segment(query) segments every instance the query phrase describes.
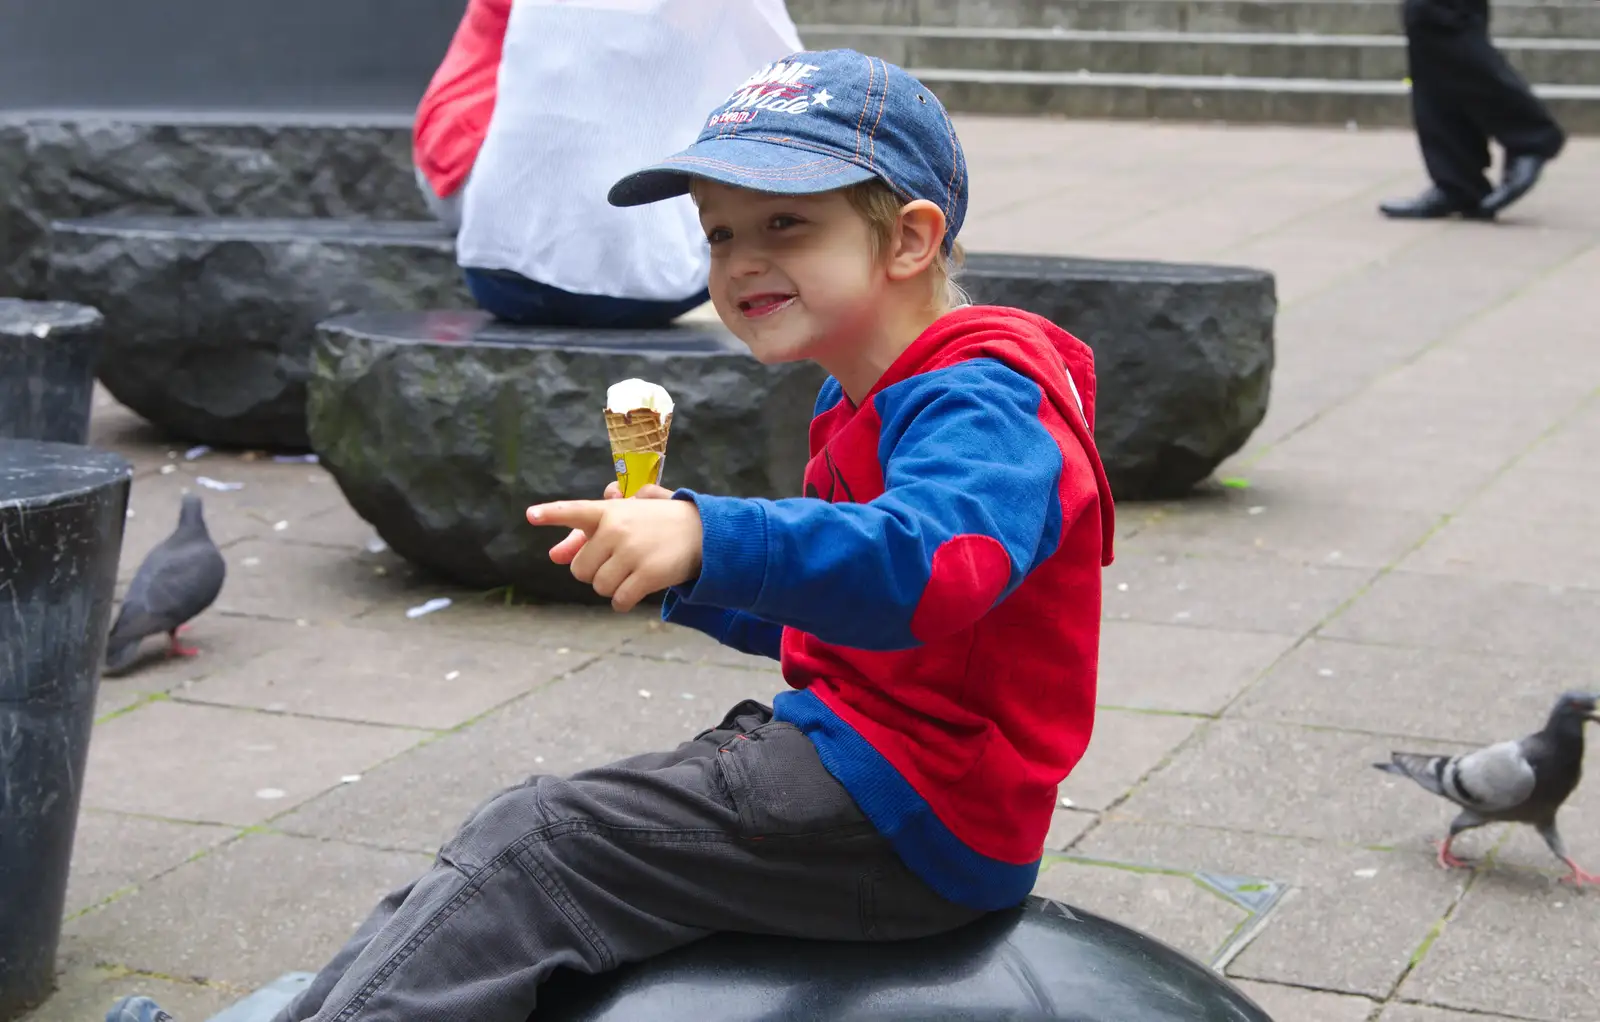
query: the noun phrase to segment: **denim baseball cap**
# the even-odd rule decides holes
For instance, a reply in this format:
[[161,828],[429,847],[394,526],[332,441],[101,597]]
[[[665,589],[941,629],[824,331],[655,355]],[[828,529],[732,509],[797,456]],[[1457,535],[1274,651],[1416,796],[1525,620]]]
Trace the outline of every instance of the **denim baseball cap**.
[[906,201],[923,198],[941,207],[947,220],[945,247],[950,248],[962,224],[967,206],[968,179],[965,156],[945,108],[921,82],[898,66],[850,49],[798,52],[754,72],[710,116],[695,143],[658,164],[626,176],[611,188],[607,199],[615,206],[641,205],[684,195],[694,176],[771,194],[813,194],[845,187],[877,177]]

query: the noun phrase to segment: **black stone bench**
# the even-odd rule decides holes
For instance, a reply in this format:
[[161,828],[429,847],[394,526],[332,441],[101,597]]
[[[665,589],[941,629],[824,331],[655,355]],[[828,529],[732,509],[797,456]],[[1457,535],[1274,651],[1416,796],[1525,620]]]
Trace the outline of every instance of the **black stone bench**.
[[1096,440],[1115,498],[1125,500],[1181,497],[1244,444],[1266,414],[1274,359],[1275,283],[1270,272],[1244,267],[973,253],[957,279],[977,302],[1018,307],[1045,317],[1086,342],[1096,354]]
[[95,308],[67,303],[49,303],[0,298],[0,439],[28,439],[80,444],[87,442],[93,396],[95,364],[102,340],[103,317]]
[[477,587],[514,586],[519,595],[551,600],[592,601],[594,594],[546,556],[561,530],[529,527],[523,512],[532,503],[559,498],[598,497],[615,476],[603,416],[606,389],[614,382],[636,376],[664,386],[676,403],[662,484],[738,496],[798,496],[808,453],[808,425],[824,373],[807,363],[763,367],[720,325],[681,325],[649,331],[538,329],[502,325],[480,311],[356,314],[323,323],[311,366],[307,418],[312,445],[351,505],[400,556],[458,583]]
[[96,305],[106,316],[108,337],[99,364],[98,377],[118,400],[175,438],[214,445],[292,450],[307,448],[304,381],[318,321],[353,310],[471,306],[454,259],[454,239],[435,222],[310,219],[270,219],[150,216],[93,218],[53,224],[49,289],[54,297]]
[[123,457],[81,446],[25,440],[0,440],[0,607],[0,803],[0,1018],[14,1018],[26,1007],[43,1001],[51,989],[100,669],[109,624],[132,472]]
[[[411,159],[412,105],[394,112],[285,114],[243,110],[177,114],[168,109],[126,110],[90,115],[0,114],[0,295],[39,299],[45,297],[51,222],[109,214],[283,217],[355,217],[426,221],[428,214],[416,187]],[[182,17],[157,23],[165,30],[189,22]],[[52,7],[44,4],[18,7],[20,11]],[[438,42],[441,55],[449,35]]]
[[[891,943],[845,943],[720,934],[658,957],[593,977],[560,969],[541,989],[533,1022],[957,1022],[1272,1022],[1269,1016],[1223,977],[1160,942],[1102,917],[1039,897],[1029,897],[1023,906],[938,937]],[[213,1018],[210,1022],[268,1022],[310,982],[309,973],[288,974]]]

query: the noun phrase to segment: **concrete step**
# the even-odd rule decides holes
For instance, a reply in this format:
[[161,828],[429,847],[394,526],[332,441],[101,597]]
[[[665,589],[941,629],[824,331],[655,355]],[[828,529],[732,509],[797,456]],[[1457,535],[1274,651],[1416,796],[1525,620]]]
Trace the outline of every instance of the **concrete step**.
[[[850,47],[907,67],[1038,72],[1152,73],[1253,78],[1308,78],[1398,82],[1407,75],[1405,39],[1397,35],[1333,36],[1259,33],[1217,33],[1051,29],[991,29],[850,25],[804,25],[800,32],[809,48]],[[1500,47],[1529,81],[1549,84],[1600,85],[1600,39],[1506,39],[1499,40]]]
[[[995,28],[1064,28],[1085,30],[1298,33],[1338,35],[1376,35],[1401,33],[1399,0],[788,0],[788,10],[798,25],[849,24],[895,26]],[[1498,37],[1600,39],[1600,4],[1592,0],[1497,0],[1493,5],[1493,28]]]
[[[1410,126],[1409,88],[1401,81],[1368,81],[1301,78],[1252,78],[1124,73],[1075,73],[924,68],[910,67],[910,71],[932,88],[946,106],[954,112],[1018,115],[1044,114],[1083,118],[1202,120],[1239,123],[1352,124],[1364,126]],[[1600,85],[1535,85],[1535,92],[1544,98],[1563,127],[1573,134],[1600,134]]]

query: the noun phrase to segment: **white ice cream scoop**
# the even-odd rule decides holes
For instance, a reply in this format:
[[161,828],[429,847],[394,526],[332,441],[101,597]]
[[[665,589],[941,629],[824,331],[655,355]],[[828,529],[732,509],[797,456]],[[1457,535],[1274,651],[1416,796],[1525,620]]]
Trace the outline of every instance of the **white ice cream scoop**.
[[622,414],[641,409],[653,410],[663,417],[673,412],[673,402],[666,390],[659,385],[636,378],[616,382],[608,388],[606,399],[606,411]]

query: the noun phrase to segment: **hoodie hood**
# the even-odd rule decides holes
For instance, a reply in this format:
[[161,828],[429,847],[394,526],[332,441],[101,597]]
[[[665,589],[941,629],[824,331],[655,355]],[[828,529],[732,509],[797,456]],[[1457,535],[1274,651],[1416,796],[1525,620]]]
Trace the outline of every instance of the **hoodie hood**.
[[1000,361],[1039,385],[1045,396],[1077,438],[1094,472],[1102,515],[1102,565],[1112,564],[1115,518],[1113,498],[1094,438],[1096,387],[1093,351],[1083,342],[1042,316],[1011,307],[972,305],[959,308],[939,318],[902,354],[871,390],[873,394],[911,376],[971,359],[986,358]]

